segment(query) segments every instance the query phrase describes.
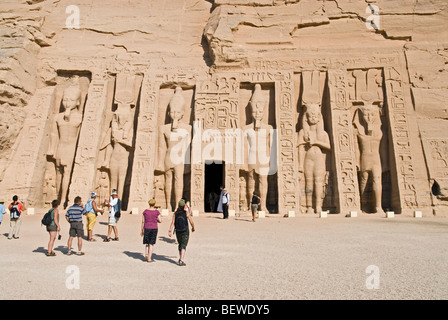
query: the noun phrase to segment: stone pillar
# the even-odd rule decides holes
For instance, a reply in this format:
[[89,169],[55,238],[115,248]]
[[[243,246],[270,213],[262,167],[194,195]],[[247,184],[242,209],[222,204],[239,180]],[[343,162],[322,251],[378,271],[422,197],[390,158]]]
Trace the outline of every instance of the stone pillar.
[[277,133],[277,137],[274,136],[273,144],[277,149],[277,153],[274,155],[275,148],[271,148],[271,164],[273,161],[277,165],[278,183],[279,190],[278,206],[279,214],[287,214],[291,211],[299,210],[299,193],[297,171],[298,173],[298,157],[295,146],[296,125],[294,100],[293,96],[294,92],[292,74],[290,71],[279,75],[279,79],[275,83],[275,108]]
[[96,164],[102,133],[108,99],[108,93],[111,88],[109,86],[112,80],[97,79],[93,79],[90,84],[84,113],[83,122],[79,136],[78,144],[69,192],[68,203],[70,205],[76,196],[81,196],[84,202],[89,199],[89,193],[95,189]]
[[345,70],[328,70],[328,82],[330,95],[331,115],[331,124],[332,132],[331,137],[332,141],[334,162],[336,167],[336,171],[337,191],[335,195],[337,211],[340,213],[344,213],[352,211],[356,211],[360,209],[360,204],[359,187],[356,166],[354,138],[352,132],[352,122],[351,107],[348,95],[348,84]]
[[157,151],[157,126],[158,96],[159,84],[154,82],[145,74],[142,86],[140,106],[137,123],[138,124],[135,143],[135,148],[131,182],[129,196],[129,203],[128,207],[137,207],[140,212],[148,206],[148,201],[154,197],[154,188],[153,184],[154,178],[154,169]]
[[384,72],[388,111],[387,115],[390,126],[390,136],[395,164],[392,174],[393,188],[398,191],[396,196],[392,201],[395,212],[412,215],[413,210],[430,205],[430,201],[428,179],[426,176],[426,170],[422,170],[424,162],[422,148],[418,134],[418,129],[415,117],[410,116],[414,111],[410,95],[409,82],[406,80],[407,74],[402,58],[398,66],[384,68]]

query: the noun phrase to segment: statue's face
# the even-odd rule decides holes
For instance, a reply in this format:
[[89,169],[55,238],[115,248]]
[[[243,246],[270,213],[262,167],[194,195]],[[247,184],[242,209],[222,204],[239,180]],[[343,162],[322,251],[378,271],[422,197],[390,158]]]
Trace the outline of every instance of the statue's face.
[[183,115],[183,108],[180,106],[175,106],[175,105],[170,107],[169,115],[172,120],[178,120],[182,119]]
[[374,106],[368,106],[367,108],[363,108],[362,113],[362,117],[363,119],[366,123],[371,124],[375,122],[375,111]]
[[64,97],[63,95],[62,103],[65,109],[69,109],[72,110],[78,107],[80,103],[80,93],[74,90],[68,90],[64,92]]
[[263,119],[264,113],[264,101],[256,101],[256,100],[251,102],[252,116],[254,120],[260,121]]
[[316,107],[310,107],[312,108],[308,108],[306,114],[308,123],[311,125],[313,125],[317,124],[320,120],[320,114],[321,116],[319,109]]

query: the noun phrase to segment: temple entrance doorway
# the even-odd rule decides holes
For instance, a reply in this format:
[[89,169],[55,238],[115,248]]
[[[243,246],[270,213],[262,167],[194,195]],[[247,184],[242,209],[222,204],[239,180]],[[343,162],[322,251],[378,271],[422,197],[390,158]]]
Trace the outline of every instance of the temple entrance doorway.
[[205,164],[205,168],[204,199],[204,212],[216,212],[219,200],[220,190],[220,186],[224,186],[224,164],[222,163],[218,164],[214,162],[210,164]]

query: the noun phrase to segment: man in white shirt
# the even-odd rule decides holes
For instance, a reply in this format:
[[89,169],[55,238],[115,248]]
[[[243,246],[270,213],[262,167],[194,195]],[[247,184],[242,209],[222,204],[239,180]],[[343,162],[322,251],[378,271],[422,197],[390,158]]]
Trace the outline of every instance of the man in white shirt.
[[[119,198],[118,199],[118,194],[117,190],[114,189],[111,196],[110,201],[107,205],[108,205],[110,209],[109,213],[108,234],[105,240],[103,241],[108,242],[111,240],[117,241],[119,240],[118,235],[117,224],[120,218],[116,216],[117,211],[121,213],[121,202]],[[110,238],[113,229],[115,236],[115,238]]]
[[228,214],[230,199],[230,194],[228,193],[226,188],[223,189],[222,200],[223,218],[224,219],[228,219]]

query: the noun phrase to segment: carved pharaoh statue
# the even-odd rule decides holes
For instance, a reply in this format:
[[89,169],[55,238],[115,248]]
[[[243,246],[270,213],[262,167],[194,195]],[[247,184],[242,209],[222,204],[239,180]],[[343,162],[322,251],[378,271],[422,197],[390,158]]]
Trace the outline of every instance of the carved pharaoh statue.
[[[302,128],[299,132],[298,141],[299,163],[299,172],[304,172],[305,182],[305,192],[307,213],[318,213],[322,211],[322,206],[324,194],[326,171],[326,151],[331,149],[328,133],[324,129],[324,124],[319,103],[306,103],[305,106],[306,109],[302,124]],[[313,206],[313,198],[315,203]]]
[[82,121],[82,111],[80,110],[82,94],[77,77],[72,78],[72,85],[68,87],[63,91],[62,104],[64,110],[55,116],[50,135],[49,147],[47,153],[48,157],[54,159],[56,168],[56,192],[62,204],[66,205],[68,189],[76,150],[76,146]]
[[158,135],[158,157],[155,171],[163,173],[165,178],[164,191],[165,189],[165,208],[171,209],[171,203],[173,191],[174,195],[175,203],[181,199],[183,195],[184,183],[184,175],[185,165],[190,160],[185,158],[189,155],[188,149],[191,142],[191,125],[181,122],[185,111],[185,100],[182,94],[182,88],[179,86],[175,88],[175,92],[169,103],[169,115],[171,122],[160,127]]
[[378,107],[374,103],[376,99],[375,95],[367,92],[360,95],[365,104],[357,109],[353,122],[358,145],[356,149],[357,161],[357,167],[360,174],[360,192],[362,202],[367,203],[368,201],[365,196],[366,187],[370,176],[372,183],[372,187],[374,194],[375,212],[382,212],[381,204],[382,186],[382,170],[380,154],[380,145],[382,137],[381,121]]
[[104,150],[105,154],[102,159],[103,165],[110,170],[110,188],[118,190],[118,194],[122,199],[128,168],[129,157],[133,148],[134,128],[135,108],[137,104],[142,79],[141,75],[118,74],[116,81],[116,86],[114,102],[116,108],[113,114],[110,126],[100,149]]
[[248,153],[247,158],[247,166],[240,168],[247,173],[247,190],[246,195],[252,195],[255,190],[260,195],[261,199],[260,209],[263,210],[262,204],[266,202],[268,187],[268,177],[270,165],[270,151],[272,126],[262,122],[267,104],[267,100],[262,93],[262,89],[260,84],[256,84],[251,98],[249,104],[252,119],[251,123],[243,127],[244,134]]

